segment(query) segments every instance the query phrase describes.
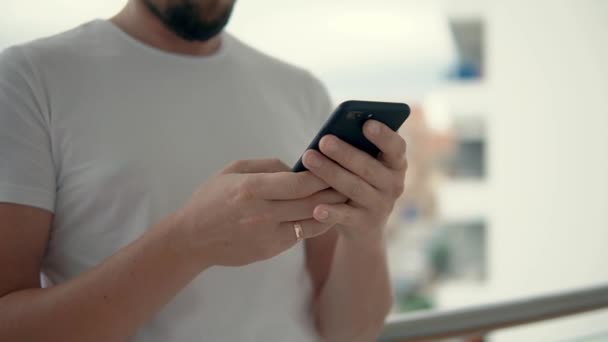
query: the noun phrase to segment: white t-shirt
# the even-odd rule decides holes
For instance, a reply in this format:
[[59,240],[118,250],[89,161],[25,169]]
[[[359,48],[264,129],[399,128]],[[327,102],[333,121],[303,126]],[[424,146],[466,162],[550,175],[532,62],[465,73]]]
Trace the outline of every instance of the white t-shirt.
[[[164,217],[182,205],[199,185],[231,161],[240,159],[279,157],[290,165],[295,162],[330,110],[330,102],[323,86],[307,72],[266,56],[224,32],[221,50],[210,57],[195,57],[171,54],[150,47],[134,39],[106,20],[96,20],[62,34],[7,49],[0,56],[0,202],[18,203],[42,208],[54,212],[51,236],[42,266],[44,274],[56,284],[77,276],[131,242]],[[311,287],[305,264],[303,244],[299,245],[272,259],[239,268],[215,267],[202,273],[136,333],[131,341],[317,341],[310,311]]]

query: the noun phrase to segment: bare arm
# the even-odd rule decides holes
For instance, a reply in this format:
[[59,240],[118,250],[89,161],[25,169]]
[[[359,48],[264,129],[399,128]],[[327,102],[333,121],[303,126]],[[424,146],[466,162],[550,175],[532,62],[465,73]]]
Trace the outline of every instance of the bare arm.
[[336,229],[331,232],[307,242],[307,251],[308,263],[315,287],[316,296],[314,305],[319,333],[326,341],[373,341],[384,324],[384,320],[392,304],[391,290],[386,262],[383,242],[359,244],[353,244],[338,234]]
[[211,266],[241,266],[273,257],[294,245],[297,241],[290,222],[298,220],[308,225],[307,238],[324,233],[331,225],[315,221],[311,217],[312,208],[321,203],[338,203],[344,201],[344,197],[332,191],[322,191],[327,185],[308,173],[269,173],[247,174],[242,172],[262,172],[267,169],[285,168],[280,162],[263,160],[235,163],[201,187],[184,207],[152,228],[138,239],[108,258],[99,265],[66,282],[50,288],[40,289],[39,282],[40,263],[53,215],[43,210],[24,206],[0,203],[0,315],[0,341],[124,341],[197,275]]
[[40,260],[48,234],[52,215],[44,210],[8,204],[0,204],[1,229],[3,238],[0,242],[2,266],[0,270],[3,280],[0,285],[0,341],[41,341],[45,340],[78,341],[118,341],[130,336],[137,327],[161,307],[194,277],[208,266],[179,251],[174,228],[174,220],[170,218],[162,222],[140,238],[99,265],[80,276],[54,287],[41,289],[39,285],[39,272]]

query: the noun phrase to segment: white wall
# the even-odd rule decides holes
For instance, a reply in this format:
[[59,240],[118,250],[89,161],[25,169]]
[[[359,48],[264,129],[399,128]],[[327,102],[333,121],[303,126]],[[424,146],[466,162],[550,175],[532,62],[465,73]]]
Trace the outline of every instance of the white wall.
[[[488,77],[490,93],[489,159],[492,211],[491,215],[490,256],[491,288],[496,298],[506,298],[599,283],[608,283],[608,2],[602,0],[562,1],[546,0],[524,1],[492,0],[488,10]],[[608,330],[608,310],[509,330],[494,335],[496,341],[556,341]]]

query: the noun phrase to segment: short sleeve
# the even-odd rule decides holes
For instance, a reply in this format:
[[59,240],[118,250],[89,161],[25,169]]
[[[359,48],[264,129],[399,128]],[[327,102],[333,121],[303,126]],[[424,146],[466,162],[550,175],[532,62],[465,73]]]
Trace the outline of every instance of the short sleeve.
[[55,170],[52,155],[49,130],[48,111],[44,105],[40,82],[36,79],[29,63],[20,47],[12,47],[0,53],[0,202],[16,203],[41,208],[53,212],[55,196]]
[[327,89],[323,83],[315,76],[311,73],[309,73],[311,88],[310,87],[311,100],[313,108],[313,118],[314,122],[311,123],[314,125],[315,132],[322,127],[322,126],[331,114],[333,110],[333,106],[331,98]]

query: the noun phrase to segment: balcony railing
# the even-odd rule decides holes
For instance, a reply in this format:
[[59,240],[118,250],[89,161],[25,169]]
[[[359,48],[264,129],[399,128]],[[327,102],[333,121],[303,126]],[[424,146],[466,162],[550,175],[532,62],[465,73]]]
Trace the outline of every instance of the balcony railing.
[[467,336],[478,336],[499,329],[596,310],[608,307],[608,285],[598,286],[570,291],[508,301],[460,309],[396,315],[389,319],[379,339],[380,342],[423,341],[444,338]]

